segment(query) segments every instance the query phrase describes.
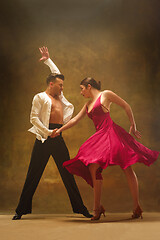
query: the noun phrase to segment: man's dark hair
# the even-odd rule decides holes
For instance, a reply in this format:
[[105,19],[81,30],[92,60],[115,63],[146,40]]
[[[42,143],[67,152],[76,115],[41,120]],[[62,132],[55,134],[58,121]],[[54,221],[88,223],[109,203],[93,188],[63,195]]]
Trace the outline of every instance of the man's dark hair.
[[63,80],[64,82],[64,75],[62,74],[58,74],[53,73],[49,74],[49,75],[46,80],[47,85],[49,85],[50,82],[55,82],[57,77],[58,78],[59,78]]

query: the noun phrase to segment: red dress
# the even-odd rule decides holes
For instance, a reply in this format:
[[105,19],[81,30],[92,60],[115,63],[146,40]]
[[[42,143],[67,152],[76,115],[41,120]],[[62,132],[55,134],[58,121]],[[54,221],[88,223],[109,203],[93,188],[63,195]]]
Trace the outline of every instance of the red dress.
[[137,162],[143,163],[149,167],[158,157],[159,153],[158,151],[153,151],[149,149],[137,141],[127,132],[121,127],[114,123],[111,118],[109,112],[104,113],[100,100],[101,94],[94,105],[92,111],[88,113],[88,110],[86,109],[89,118],[91,118],[95,125],[96,131],[80,148],[77,155],[74,158],[63,163],[63,165],[70,173],[75,175],[80,176],[85,179],[87,183],[93,187],[92,179],[89,170],[88,165],[94,163],[101,165],[97,171],[96,178],[98,179],[102,179],[101,171],[111,165],[119,165],[122,169],[126,169],[129,166]]

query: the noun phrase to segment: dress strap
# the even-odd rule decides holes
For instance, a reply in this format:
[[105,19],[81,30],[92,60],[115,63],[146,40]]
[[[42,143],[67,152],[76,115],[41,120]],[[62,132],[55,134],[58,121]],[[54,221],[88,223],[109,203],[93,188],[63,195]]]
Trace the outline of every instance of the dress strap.
[[109,112],[109,109],[102,104],[101,105]]

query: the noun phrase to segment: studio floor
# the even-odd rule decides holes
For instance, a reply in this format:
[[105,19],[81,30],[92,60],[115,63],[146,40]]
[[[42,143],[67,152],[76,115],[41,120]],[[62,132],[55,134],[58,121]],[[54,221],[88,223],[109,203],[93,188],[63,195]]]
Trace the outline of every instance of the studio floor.
[[108,213],[106,217],[101,217],[100,221],[93,222],[89,219],[85,218],[81,215],[77,214],[34,214],[26,215],[20,220],[12,221],[12,215],[0,215],[0,240],[30,240],[35,239],[42,240],[70,240],[74,239],[79,240],[79,239],[86,240],[84,239],[90,240],[99,239],[118,240],[156,240],[160,239],[160,213],[143,213],[143,219],[135,219],[133,220],[130,218],[131,214],[129,213]]

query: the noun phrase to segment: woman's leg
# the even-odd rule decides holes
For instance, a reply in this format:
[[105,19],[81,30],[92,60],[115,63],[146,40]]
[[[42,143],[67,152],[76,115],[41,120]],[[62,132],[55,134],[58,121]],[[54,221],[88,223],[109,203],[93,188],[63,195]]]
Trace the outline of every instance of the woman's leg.
[[123,170],[126,176],[130,190],[133,200],[133,209],[135,209],[140,205],[139,200],[139,193],[138,180],[136,175],[131,166],[127,167],[129,168],[123,169]]
[[93,183],[94,195],[94,208],[92,209],[97,210],[100,208],[101,197],[102,181],[103,180],[97,180],[96,177],[96,172],[99,167],[99,165],[97,164],[91,164],[89,165],[89,169],[92,179]]

